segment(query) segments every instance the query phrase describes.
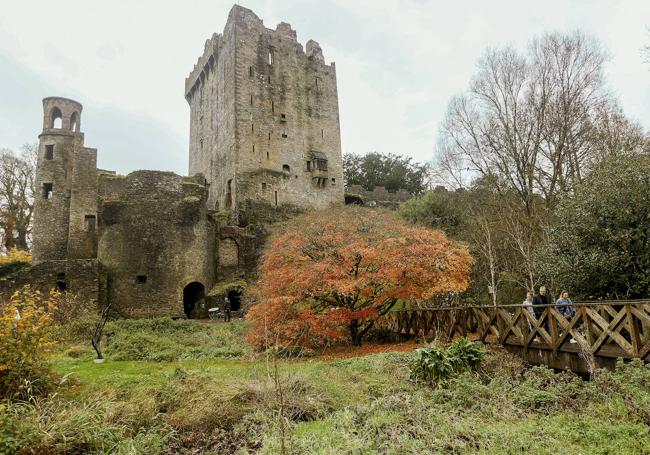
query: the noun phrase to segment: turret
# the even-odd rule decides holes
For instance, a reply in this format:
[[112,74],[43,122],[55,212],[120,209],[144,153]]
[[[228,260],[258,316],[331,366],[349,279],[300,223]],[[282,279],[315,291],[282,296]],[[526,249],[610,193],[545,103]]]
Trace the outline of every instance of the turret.
[[96,150],[84,148],[84,137],[80,129],[82,105],[74,100],[58,97],[43,98],[43,129],[39,137],[39,144],[35,182],[36,190],[34,208],[33,235],[33,257],[34,263],[50,260],[61,260],[73,258],[88,258],[96,255],[96,237],[95,233],[96,213]]

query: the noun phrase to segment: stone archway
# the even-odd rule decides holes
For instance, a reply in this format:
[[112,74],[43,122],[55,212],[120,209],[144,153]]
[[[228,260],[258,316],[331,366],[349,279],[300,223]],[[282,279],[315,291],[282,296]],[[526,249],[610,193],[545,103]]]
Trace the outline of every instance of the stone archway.
[[241,311],[241,299],[242,293],[241,289],[238,287],[232,289],[228,291],[227,296],[231,304],[231,311]]
[[192,314],[197,304],[198,303],[205,298],[205,288],[203,284],[195,281],[196,282],[191,282],[184,287],[183,292],[183,304],[184,312],[188,319],[192,318]]

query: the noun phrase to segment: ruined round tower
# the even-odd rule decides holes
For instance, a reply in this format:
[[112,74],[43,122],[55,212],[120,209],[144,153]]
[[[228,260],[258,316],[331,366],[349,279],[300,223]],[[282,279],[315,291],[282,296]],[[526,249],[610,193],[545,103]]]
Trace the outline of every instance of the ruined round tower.
[[95,232],[97,205],[96,196],[96,150],[84,147],[84,137],[80,128],[82,105],[76,101],[60,97],[43,98],[43,128],[39,138],[39,143],[36,174],[33,231],[33,262],[38,263],[50,260],[83,259],[96,257],[96,236]]

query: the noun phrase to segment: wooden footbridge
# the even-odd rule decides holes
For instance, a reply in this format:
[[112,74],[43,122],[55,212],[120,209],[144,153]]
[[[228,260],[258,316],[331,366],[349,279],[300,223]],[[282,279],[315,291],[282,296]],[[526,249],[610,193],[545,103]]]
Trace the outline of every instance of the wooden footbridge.
[[459,336],[464,336],[487,343],[500,344],[510,351],[520,355],[532,364],[543,364],[553,368],[568,369],[578,372],[588,373],[595,368],[613,368],[617,358],[629,359],[638,358],[650,361],[650,300],[591,302],[574,302],[576,314],[568,320],[561,314],[559,305],[536,306],[539,316],[535,316],[525,305],[514,305],[454,307],[444,307],[433,309],[408,309],[393,311],[383,318],[382,324],[393,331],[403,334],[446,340]]

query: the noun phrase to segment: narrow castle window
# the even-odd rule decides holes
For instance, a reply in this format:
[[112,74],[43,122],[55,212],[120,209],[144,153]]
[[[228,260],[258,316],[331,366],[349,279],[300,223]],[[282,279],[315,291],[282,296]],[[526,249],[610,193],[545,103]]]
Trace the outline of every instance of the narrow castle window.
[[288,173],[290,173],[290,166],[287,164],[283,164],[282,168],[283,172]]
[[232,206],[232,179],[231,179],[227,181],[226,196],[226,208],[231,208]]
[[204,150],[203,149],[203,139],[200,139],[199,143],[200,151]]
[[249,77],[253,77],[253,67],[251,66],[249,66]]
[[269,48],[268,57],[268,61],[269,65],[271,65],[273,64],[274,56],[273,49],[271,48]]
[[255,146],[253,143],[252,147],[252,151],[254,154],[255,150]]
[[267,79],[269,85],[270,83],[271,85],[271,76],[269,75]]
[[332,184],[335,184],[336,183],[336,179],[335,178],[331,178]]
[[253,96],[251,93],[250,98],[250,104],[252,107],[253,103]]
[[267,188],[267,183],[265,182],[264,181],[261,185],[262,190],[265,191]]
[[93,232],[95,231],[96,223],[96,215],[92,214],[86,214],[84,218],[85,231],[88,232]]
[[271,138],[271,134],[269,131],[268,135],[268,139],[270,142]]
[[321,138],[324,138],[324,129],[321,129]]
[[136,284],[143,284],[147,283],[147,276],[145,275],[137,275],[135,280]]
[[320,92],[320,88],[319,79],[320,78],[316,77],[315,80],[316,91],[319,92]]
[[283,132],[282,134],[282,138],[286,138],[289,136],[285,133],[287,132]]
[[275,112],[274,107],[274,101],[271,101],[271,106],[273,114]]
[[51,160],[53,159],[54,151],[54,145],[46,145],[45,148],[45,159],[47,160]]
[[254,133],[254,124],[251,124],[251,133]]
[[275,206],[279,205],[278,204],[278,192],[276,191],[274,191],[274,196]]
[[285,113],[281,113],[280,116],[280,118],[282,122],[286,122],[286,115]]
[[268,160],[270,159],[270,155],[268,151],[266,153],[266,159]]
[[51,199],[53,194],[53,183],[43,183],[43,198],[46,199]]
[[306,164],[307,171],[311,171],[311,161],[307,161]]

